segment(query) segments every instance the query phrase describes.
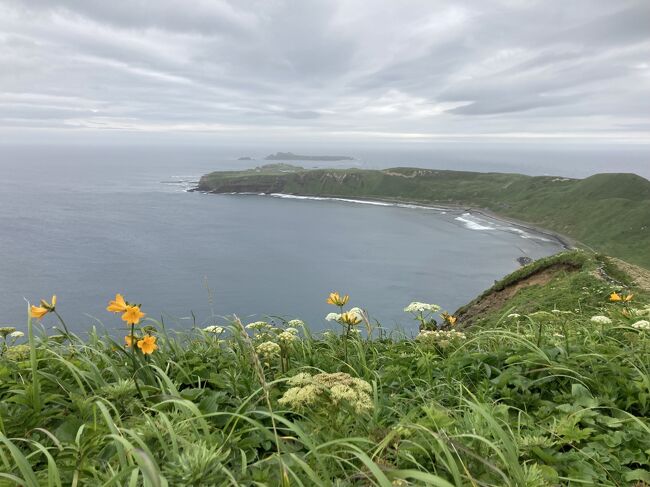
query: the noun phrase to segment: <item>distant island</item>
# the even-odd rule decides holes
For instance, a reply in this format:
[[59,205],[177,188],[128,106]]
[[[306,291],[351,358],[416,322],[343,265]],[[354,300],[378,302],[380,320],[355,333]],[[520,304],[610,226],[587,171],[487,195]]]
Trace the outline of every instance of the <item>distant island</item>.
[[266,156],[264,160],[281,161],[326,161],[330,162],[335,161],[339,161],[354,160],[354,158],[349,156],[333,155],[300,155],[289,152],[277,152],[277,153]]
[[252,158],[247,156],[243,156],[238,158],[239,161],[246,161],[255,160]]
[[336,197],[408,202],[482,210],[497,216],[519,221],[566,236],[591,248],[645,267],[650,269],[650,181],[636,174],[616,173],[597,174],[584,179],[499,173],[486,173],[401,167],[379,170],[345,169],[307,169],[287,164],[272,164],[245,171],[220,171],[202,176],[196,190],[215,193],[280,193],[310,196]]

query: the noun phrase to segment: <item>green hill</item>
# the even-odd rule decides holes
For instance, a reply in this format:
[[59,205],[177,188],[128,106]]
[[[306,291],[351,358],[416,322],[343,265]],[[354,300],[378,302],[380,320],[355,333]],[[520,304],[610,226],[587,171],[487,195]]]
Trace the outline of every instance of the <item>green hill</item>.
[[214,172],[202,177],[197,190],[217,193],[240,192],[284,193],[305,195],[399,200],[429,204],[452,205],[485,209],[504,217],[513,218],[557,232],[595,249],[645,267],[650,268],[650,181],[633,174],[599,174],[583,179],[575,179],[544,176],[537,177],[513,174],[467,172],[410,168],[393,168],[384,170],[334,169],[309,170],[283,165],[281,169],[265,166],[248,171]]

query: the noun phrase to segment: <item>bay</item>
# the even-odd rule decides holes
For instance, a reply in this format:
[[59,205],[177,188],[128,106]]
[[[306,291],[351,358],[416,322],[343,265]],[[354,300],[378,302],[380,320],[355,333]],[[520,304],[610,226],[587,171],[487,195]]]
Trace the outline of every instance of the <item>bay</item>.
[[[561,250],[561,244],[547,237],[479,215],[450,210],[370,204],[351,201],[246,195],[210,195],[184,192],[200,175],[211,170],[242,167],[232,155],[194,152],[190,149],[158,153],[160,157],[142,156],[136,151],[117,149],[103,152],[73,148],[68,152],[26,157],[24,153],[3,153],[0,189],[0,325],[25,326],[27,303],[58,294],[58,309],[73,330],[80,333],[101,322],[114,336],[122,332],[119,318],[104,311],[108,300],[118,291],[139,304],[150,317],[164,317],[170,327],[179,328],[223,322],[222,316],[237,314],[245,322],[263,319],[266,315],[304,319],[314,331],[333,326],[323,318],[332,308],[324,302],[330,290],[351,294],[350,305],[363,307],[386,327],[414,332],[414,326],[402,309],[412,300],[437,303],[450,312],[471,299],[499,278],[518,267],[517,257],[538,258]],[[51,316],[45,318],[47,328],[55,324]]]

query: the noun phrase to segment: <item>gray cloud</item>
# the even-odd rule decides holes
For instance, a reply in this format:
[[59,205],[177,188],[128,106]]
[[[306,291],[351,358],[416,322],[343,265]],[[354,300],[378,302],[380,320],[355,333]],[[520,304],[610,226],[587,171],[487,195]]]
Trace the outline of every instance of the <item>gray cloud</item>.
[[134,132],[205,133],[245,138],[250,130],[273,137],[374,138],[416,139],[475,136],[504,138],[557,136],[604,137],[650,141],[647,118],[650,108],[650,3],[646,0],[548,2],[540,0],[478,0],[459,2],[423,0],[298,0],[135,0],[127,2],[96,0],[0,0],[0,131],[61,130],[71,134],[105,130]]

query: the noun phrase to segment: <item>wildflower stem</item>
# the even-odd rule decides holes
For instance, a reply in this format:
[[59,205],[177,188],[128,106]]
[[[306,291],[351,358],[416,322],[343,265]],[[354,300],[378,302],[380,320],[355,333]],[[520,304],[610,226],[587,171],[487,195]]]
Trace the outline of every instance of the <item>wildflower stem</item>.
[[40,413],[42,406],[42,400],[40,390],[40,378],[38,370],[38,362],[36,350],[36,344],[31,315],[28,308],[28,320],[27,322],[28,338],[30,350],[30,363],[32,375],[32,387],[31,391],[32,395],[32,401],[33,407],[36,413]]
[[130,338],[131,356],[133,367],[133,377],[134,383],[139,394],[143,401],[147,401],[141,390],[137,379],[138,367],[137,365],[136,350],[135,351],[136,346],[134,330],[135,325],[131,323]]
[[63,328],[63,330],[67,338],[71,343],[72,341],[71,335],[69,332],[66,324],[60,315],[56,310],[57,309],[53,309],[52,311],[55,315],[61,324]]
[[570,355],[570,344],[569,340],[567,324],[566,320],[564,320],[562,326],[565,343],[566,353],[568,358]]

